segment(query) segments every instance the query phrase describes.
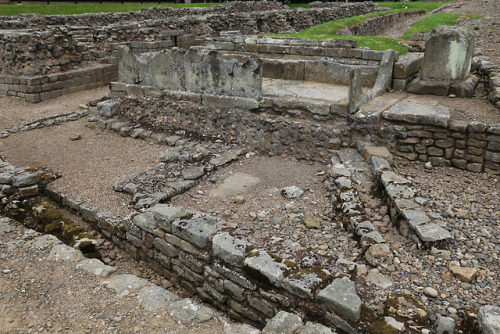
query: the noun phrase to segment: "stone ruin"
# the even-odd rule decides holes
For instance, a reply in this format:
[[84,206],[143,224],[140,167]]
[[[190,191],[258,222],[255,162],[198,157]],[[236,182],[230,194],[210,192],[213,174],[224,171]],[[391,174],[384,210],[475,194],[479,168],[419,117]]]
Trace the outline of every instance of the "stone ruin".
[[[218,217],[166,204],[173,197],[183,194],[212,172],[242,158],[249,151],[324,162],[327,166],[326,184],[331,193],[331,206],[344,216],[344,224],[363,245],[367,262],[373,266],[392,264],[393,258],[391,246],[367,218],[355,185],[371,180],[383,194],[392,221],[399,231],[423,249],[441,249],[451,237],[445,223],[425,210],[410,180],[392,172],[392,153],[413,161],[429,162],[434,166],[451,166],[472,171],[500,175],[500,124],[452,121],[447,107],[412,103],[404,95],[390,96],[383,94],[389,89],[421,93],[436,92],[436,84],[459,96],[469,96],[478,80],[469,77],[474,41],[467,32],[436,28],[427,43],[425,53],[400,56],[392,50],[382,52],[357,47],[355,40],[321,40],[257,37],[257,33],[298,30],[331,20],[379,10],[373,3],[313,5],[311,10],[291,11],[275,2],[233,3],[228,6],[188,10],[150,9],[135,13],[45,17],[27,16],[0,21],[16,30],[1,30],[0,56],[3,61],[0,91],[36,102],[79,90],[110,84],[112,96],[96,105],[89,117],[89,126],[112,130],[126,136],[174,147],[161,156],[157,171],[167,173],[186,163],[189,168],[160,182],[162,191],[146,187],[137,180],[146,178],[143,174],[117,182],[113,189],[133,195],[134,213],[121,219],[46,189],[36,176],[3,163],[5,194],[29,197],[43,192],[59,204],[80,213],[95,229],[167,278],[180,278],[182,287],[235,318],[262,328],[269,318],[303,325],[301,320],[279,310],[293,310],[304,317],[348,333],[410,330],[431,327],[425,306],[409,294],[391,294],[382,305],[372,305],[368,297],[381,289],[367,283],[363,267],[351,261],[338,261],[333,268],[310,267],[279,257],[264,249],[250,250],[244,240],[225,231],[228,224]],[[489,77],[490,101],[498,104],[499,70],[478,62],[479,72]],[[200,147],[181,138],[182,134],[225,144],[217,148],[217,157],[209,159]],[[54,121],[44,119],[22,125],[16,132],[48,126]],[[38,32],[34,29],[46,24],[67,26]],[[401,310],[415,309],[418,316],[401,316]],[[30,47],[21,46],[33,38],[41,42]],[[61,122],[84,116],[60,115]],[[443,39],[449,43],[447,48],[438,47]],[[382,306],[384,317],[375,311]],[[427,88],[415,88],[422,81]],[[444,58],[450,66],[440,66]],[[368,26],[358,30],[373,31]]]

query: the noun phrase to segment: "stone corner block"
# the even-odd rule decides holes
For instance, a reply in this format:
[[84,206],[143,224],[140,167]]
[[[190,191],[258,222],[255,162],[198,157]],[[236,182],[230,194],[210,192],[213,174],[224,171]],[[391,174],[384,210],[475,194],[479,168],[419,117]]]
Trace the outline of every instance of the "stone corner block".
[[225,262],[225,263],[239,267],[243,266],[243,262],[245,258],[245,253],[247,245],[245,241],[232,237],[228,232],[222,232],[224,233],[219,233],[214,236],[212,242],[213,254],[215,258],[218,258]]
[[338,314],[346,318],[351,321],[358,321],[360,317],[362,302],[359,296],[357,295],[355,283],[347,278],[336,278],[329,286],[319,292],[318,296],[319,300],[325,304]]
[[217,219],[212,217],[199,217],[189,220],[180,220],[172,222],[172,233],[178,237],[187,241],[199,248],[203,249],[207,247],[209,242],[209,238],[215,235],[217,231]]

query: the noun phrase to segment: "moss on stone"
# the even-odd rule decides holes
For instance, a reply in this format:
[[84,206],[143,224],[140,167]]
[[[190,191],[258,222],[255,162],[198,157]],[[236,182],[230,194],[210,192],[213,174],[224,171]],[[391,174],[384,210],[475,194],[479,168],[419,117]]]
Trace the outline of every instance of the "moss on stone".
[[395,334],[399,333],[399,330],[388,324],[385,320],[383,316],[377,315],[375,311],[369,307],[364,304],[361,307],[361,311],[359,323],[361,331],[368,334]]

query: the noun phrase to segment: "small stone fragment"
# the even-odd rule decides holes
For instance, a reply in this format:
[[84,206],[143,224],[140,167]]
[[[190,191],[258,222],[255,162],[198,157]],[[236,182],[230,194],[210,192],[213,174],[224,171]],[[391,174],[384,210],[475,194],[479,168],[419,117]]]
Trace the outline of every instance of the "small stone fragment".
[[476,277],[477,273],[477,269],[473,268],[465,267],[461,267],[455,266],[450,268],[451,271],[460,281],[469,283],[470,282]]
[[296,186],[290,186],[282,189],[281,190],[282,195],[286,198],[289,199],[291,199],[298,198],[302,196],[304,192],[303,190]]

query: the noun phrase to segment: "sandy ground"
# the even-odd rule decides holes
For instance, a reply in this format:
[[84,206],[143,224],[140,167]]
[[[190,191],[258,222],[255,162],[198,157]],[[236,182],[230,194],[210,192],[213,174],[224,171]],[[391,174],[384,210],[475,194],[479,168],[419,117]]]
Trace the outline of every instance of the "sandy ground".
[[62,96],[55,99],[43,101],[35,104],[29,103],[18,98],[4,96],[0,97],[0,132],[8,129],[16,125],[19,125],[25,122],[46,116],[69,112],[78,109],[80,105],[85,104],[95,99],[100,98],[110,91],[107,87],[101,87],[96,89],[83,91]]

